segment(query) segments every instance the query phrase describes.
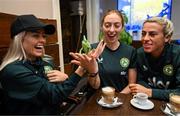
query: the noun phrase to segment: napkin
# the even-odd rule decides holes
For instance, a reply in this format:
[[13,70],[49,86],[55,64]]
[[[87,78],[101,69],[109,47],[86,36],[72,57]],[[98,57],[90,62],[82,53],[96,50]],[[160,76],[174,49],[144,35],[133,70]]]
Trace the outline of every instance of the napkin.
[[123,103],[118,101],[118,97],[116,97],[114,98],[114,102],[112,104],[108,104],[104,102],[104,98],[103,97],[97,102],[100,104],[104,106],[106,105],[107,106],[117,106],[122,104]]

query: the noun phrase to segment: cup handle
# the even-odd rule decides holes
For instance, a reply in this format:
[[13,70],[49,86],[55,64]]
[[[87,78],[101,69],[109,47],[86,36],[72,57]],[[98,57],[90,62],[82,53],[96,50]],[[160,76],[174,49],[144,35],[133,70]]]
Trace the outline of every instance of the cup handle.
[[134,102],[138,103],[137,96],[138,95],[134,95],[133,98]]
[[134,94],[133,99],[136,99],[137,97],[137,95],[135,95]]

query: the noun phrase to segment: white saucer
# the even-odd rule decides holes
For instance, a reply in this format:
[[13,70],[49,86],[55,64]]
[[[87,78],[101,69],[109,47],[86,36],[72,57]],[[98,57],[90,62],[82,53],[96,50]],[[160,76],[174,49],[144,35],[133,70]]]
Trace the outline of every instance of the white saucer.
[[130,104],[139,109],[145,110],[149,110],[153,108],[154,108],[154,103],[152,101],[148,100],[147,99],[147,103],[143,105],[141,105],[134,101],[136,100],[132,99],[131,99],[130,103],[132,103]]
[[108,108],[114,108],[119,106],[123,104],[123,103],[119,101],[121,100],[117,97],[114,98],[114,102],[111,104],[109,104],[105,103],[103,99],[105,98],[102,97],[98,99],[97,98],[97,102],[100,106]]

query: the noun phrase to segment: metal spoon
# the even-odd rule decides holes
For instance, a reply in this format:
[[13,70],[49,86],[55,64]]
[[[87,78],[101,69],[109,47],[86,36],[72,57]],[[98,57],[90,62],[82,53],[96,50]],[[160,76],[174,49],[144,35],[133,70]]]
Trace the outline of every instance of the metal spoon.
[[164,113],[169,116],[175,116],[171,111],[170,109],[172,108],[168,107],[170,106],[166,104],[168,103],[166,103],[162,105],[161,108],[161,109],[163,112]]

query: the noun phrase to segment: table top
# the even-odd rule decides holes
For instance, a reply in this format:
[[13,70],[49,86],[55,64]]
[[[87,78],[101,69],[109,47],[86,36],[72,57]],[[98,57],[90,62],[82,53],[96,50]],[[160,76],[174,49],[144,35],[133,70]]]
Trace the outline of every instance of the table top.
[[128,94],[116,93],[116,97],[117,95],[119,99],[120,98],[123,103],[123,104],[115,108],[107,108],[103,107],[98,104],[97,103],[97,99],[101,96],[101,92],[99,91],[97,91],[90,99],[82,104],[81,105],[76,112],[73,112],[74,115],[137,115],[164,115],[160,108],[164,102],[164,101],[157,100],[153,99],[148,99],[151,100],[154,104],[154,108],[150,110],[143,110],[136,108],[130,104],[130,100],[134,97],[130,94]]

